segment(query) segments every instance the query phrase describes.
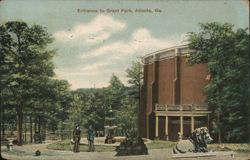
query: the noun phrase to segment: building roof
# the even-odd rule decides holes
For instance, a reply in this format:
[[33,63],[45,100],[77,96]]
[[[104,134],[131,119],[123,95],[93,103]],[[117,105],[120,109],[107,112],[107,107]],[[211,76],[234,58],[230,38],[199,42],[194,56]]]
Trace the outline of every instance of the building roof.
[[157,51],[147,54],[144,56],[142,58],[144,64],[152,63],[152,62],[161,60],[173,57],[179,55],[184,55],[188,54],[193,51],[189,49],[188,44],[186,45],[181,45],[168,48]]

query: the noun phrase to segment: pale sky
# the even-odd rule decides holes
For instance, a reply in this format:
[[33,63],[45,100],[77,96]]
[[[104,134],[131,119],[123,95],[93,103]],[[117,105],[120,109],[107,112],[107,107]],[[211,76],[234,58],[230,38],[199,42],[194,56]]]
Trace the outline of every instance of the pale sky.
[[[198,32],[199,27],[197,23],[214,22],[228,22],[234,24],[236,28],[244,28],[248,27],[249,21],[249,9],[246,1],[236,0],[156,0],[64,0],[5,0],[0,3],[0,20],[1,24],[7,21],[16,20],[21,20],[31,24],[38,24],[47,27],[48,32],[52,34],[55,40],[52,47],[57,49],[58,55],[54,57],[56,78],[68,80],[72,89],[82,88],[101,87],[107,86],[112,73],[118,76],[123,83],[127,84],[126,74],[125,70],[131,66],[131,62],[148,53],[180,44],[185,44],[185,36],[187,32]],[[135,12],[136,9],[149,9],[153,12]],[[107,13],[107,9],[118,10],[120,12]],[[96,10],[99,12],[82,12],[85,10]],[[130,9],[132,12],[123,13],[124,9]],[[155,12],[155,9],[161,10],[161,12]],[[82,11],[78,13],[78,8]],[[104,12],[100,12],[102,8]]]

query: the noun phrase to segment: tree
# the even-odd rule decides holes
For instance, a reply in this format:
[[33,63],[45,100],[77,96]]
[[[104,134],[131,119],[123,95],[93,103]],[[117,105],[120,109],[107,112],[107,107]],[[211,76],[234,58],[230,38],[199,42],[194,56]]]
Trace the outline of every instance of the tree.
[[131,68],[129,68],[126,70],[127,74],[128,79],[129,77],[128,83],[132,85],[129,88],[129,92],[130,98],[134,99],[134,109],[132,109],[133,111],[137,113],[135,117],[138,118],[136,119],[138,123],[134,123],[137,124],[137,129],[139,126],[138,127],[139,120],[138,122],[139,112],[140,103],[141,91],[141,86],[143,79],[143,67],[141,63],[142,62],[137,61],[133,61],[132,64]]
[[128,90],[123,94],[122,104],[121,108],[117,111],[118,123],[118,128],[120,128],[123,134],[123,135],[130,136],[135,134],[136,132],[137,134],[137,126],[138,128],[136,121],[137,123],[137,118],[138,114],[137,109],[137,100],[133,97],[129,95]]
[[136,100],[137,98],[139,102],[140,96],[140,89],[143,79],[143,68],[141,62],[137,61],[133,61],[132,64],[131,68],[128,68],[126,71],[128,79],[129,77],[128,83],[131,84],[131,90],[130,94],[134,96]]
[[190,49],[195,49],[194,53],[190,54],[189,61],[190,64],[202,63],[206,63],[211,77],[211,81],[205,88],[207,95],[207,101],[209,105],[214,112],[214,123],[213,130],[220,132],[224,135],[223,140],[229,142],[246,142],[249,133],[246,129],[248,124],[248,103],[249,95],[247,87],[249,84],[249,44],[249,34],[246,29],[241,29],[234,30],[233,25],[228,23],[222,24],[217,23],[212,23],[200,24],[201,29],[199,33],[189,33],[189,45]]
[[[23,140],[22,139],[22,133],[23,111],[24,107],[28,104],[31,95],[34,90],[34,82],[40,79],[43,79],[54,76],[52,58],[56,52],[53,50],[48,50],[47,45],[51,43],[53,40],[50,34],[47,33],[46,28],[42,27],[38,25],[29,26],[24,22],[14,21],[12,22],[8,22],[0,26],[0,39],[1,45],[0,47],[4,50],[1,50],[1,69],[3,66],[4,70],[1,76],[1,86],[3,85],[7,87],[11,91],[14,98],[16,102],[17,121],[18,139],[18,144],[21,145]],[[2,87],[1,92],[2,94]]]
[[34,110],[35,114],[37,111],[38,121],[38,130],[39,134],[43,135],[44,140],[45,139],[46,133],[46,124],[47,124],[52,121],[52,122],[56,127],[59,123],[60,122],[64,122],[67,118],[68,120],[68,115],[69,105],[71,101],[71,97],[68,95],[69,89],[69,85],[67,81],[63,80],[49,79],[48,81],[44,81],[46,82],[41,86],[39,86],[44,88],[40,88],[40,94],[37,100],[39,102],[38,109]]
[[86,123],[83,125],[87,128],[91,125],[97,130],[102,131],[104,130],[105,120],[105,115],[107,107],[106,107],[104,103],[105,103],[105,96],[102,89],[98,90],[100,91],[96,91],[96,92],[89,95],[88,107],[86,109],[85,115],[89,115],[86,118]]
[[110,105],[112,109],[117,110],[120,108],[121,104],[121,102],[124,90],[125,90],[125,87],[118,77],[114,74],[112,74],[112,75],[109,82],[110,84],[105,90],[107,96],[107,100],[109,105],[108,108]]

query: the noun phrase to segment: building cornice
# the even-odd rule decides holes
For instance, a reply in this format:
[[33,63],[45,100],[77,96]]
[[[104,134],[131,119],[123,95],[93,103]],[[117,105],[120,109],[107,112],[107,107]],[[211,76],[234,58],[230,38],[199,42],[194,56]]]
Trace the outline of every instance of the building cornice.
[[156,61],[159,61],[170,58],[177,56],[184,56],[194,51],[190,49],[189,50],[188,44],[186,45],[181,45],[168,48],[157,51],[147,54],[146,55],[142,57],[142,60],[144,64],[148,64],[152,63]]

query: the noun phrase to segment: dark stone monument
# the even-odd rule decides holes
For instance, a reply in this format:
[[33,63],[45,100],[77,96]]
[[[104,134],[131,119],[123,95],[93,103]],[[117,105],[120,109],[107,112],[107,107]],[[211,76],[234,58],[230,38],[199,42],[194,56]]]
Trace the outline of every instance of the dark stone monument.
[[137,155],[146,155],[148,154],[148,150],[142,138],[138,136],[133,136],[129,138],[127,138],[123,141],[121,142],[120,146],[117,147],[116,150],[117,151],[116,156],[120,156]]
[[40,150],[36,150],[35,152],[35,156],[40,156],[41,155],[41,151]]

